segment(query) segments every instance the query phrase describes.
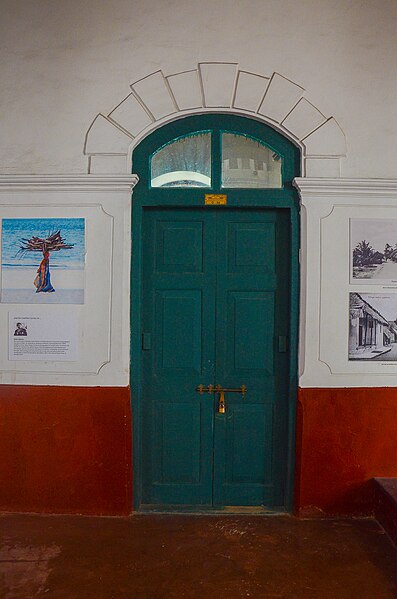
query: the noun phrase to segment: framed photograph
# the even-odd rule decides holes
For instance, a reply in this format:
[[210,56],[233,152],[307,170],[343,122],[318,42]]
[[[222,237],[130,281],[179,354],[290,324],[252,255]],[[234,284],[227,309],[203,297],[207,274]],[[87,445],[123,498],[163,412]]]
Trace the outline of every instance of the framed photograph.
[[349,341],[348,360],[366,360],[388,362],[397,361],[397,293],[368,293],[350,292],[349,297]]
[[35,304],[40,303],[51,304],[84,304],[85,236],[85,218],[6,218],[2,220],[1,269],[1,302],[17,304]]
[[350,223],[350,253],[351,257],[350,282],[356,284],[397,285],[397,220],[387,219],[371,219],[351,218]]

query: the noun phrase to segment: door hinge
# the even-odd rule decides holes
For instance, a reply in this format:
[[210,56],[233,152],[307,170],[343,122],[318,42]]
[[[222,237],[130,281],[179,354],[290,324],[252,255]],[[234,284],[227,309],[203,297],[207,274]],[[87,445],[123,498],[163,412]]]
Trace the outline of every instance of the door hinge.
[[151,350],[151,333],[143,332],[142,335],[142,350]]
[[288,337],[286,336],[279,336],[278,339],[278,352],[283,353],[287,352],[288,350]]

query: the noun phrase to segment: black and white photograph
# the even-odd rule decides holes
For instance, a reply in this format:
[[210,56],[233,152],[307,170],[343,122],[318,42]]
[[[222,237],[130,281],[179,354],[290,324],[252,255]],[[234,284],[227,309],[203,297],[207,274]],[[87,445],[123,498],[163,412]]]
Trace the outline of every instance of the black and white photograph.
[[363,293],[351,292],[349,296],[349,349],[348,356],[349,360],[393,361],[397,361],[397,293]]
[[23,323],[17,321],[16,326],[14,333],[14,336],[27,336],[27,325]]
[[397,283],[397,220],[383,219],[356,219],[350,219],[351,276],[351,278],[355,283],[374,284],[390,284]]

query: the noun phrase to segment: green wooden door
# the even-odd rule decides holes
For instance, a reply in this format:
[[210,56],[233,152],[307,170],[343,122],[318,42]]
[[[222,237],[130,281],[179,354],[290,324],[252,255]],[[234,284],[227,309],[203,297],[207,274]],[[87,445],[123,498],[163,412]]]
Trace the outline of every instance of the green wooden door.
[[[282,506],[284,493],[288,402],[288,356],[282,340],[288,336],[289,308],[288,296],[289,284],[289,215],[283,210],[237,209],[196,209],[147,209],[144,214],[143,311],[143,389],[144,423],[143,445],[144,465],[143,503],[147,505],[256,506]],[[219,393],[197,393],[198,385],[220,385],[224,388],[248,387],[245,396],[234,392],[225,392],[226,412],[219,413]]]
[[[272,129],[244,118],[227,115],[209,115],[188,118],[165,127],[144,139],[134,153],[134,171],[141,177],[133,197],[132,346],[131,382],[134,423],[134,450],[135,505],[141,509],[218,509],[228,506],[261,506],[277,510],[291,507],[292,493],[295,397],[297,373],[298,239],[298,204],[291,180],[299,173],[299,151]],[[197,393],[199,385],[236,389],[246,386],[247,393],[225,392],[225,413],[219,411],[220,393]],[[204,205],[205,193],[227,194],[226,206]],[[201,151],[211,153],[200,172],[193,172],[191,165]],[[260,149],[259,160],[250,158],[249,153],[256,144]],[[168,152],[174,164],[166,171],[164,155]],[[235,160],[235,146],[242,156]],[[263,149],[261,139],[269,145]]]

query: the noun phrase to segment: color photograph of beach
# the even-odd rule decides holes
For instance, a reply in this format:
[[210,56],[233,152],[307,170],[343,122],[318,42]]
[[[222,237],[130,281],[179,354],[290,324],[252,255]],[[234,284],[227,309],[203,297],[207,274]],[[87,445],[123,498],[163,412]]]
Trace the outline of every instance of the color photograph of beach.
[[85,235],[85,218],[9,218],[2,220],[1,267],[1,302],[17,304],[84,304]]

